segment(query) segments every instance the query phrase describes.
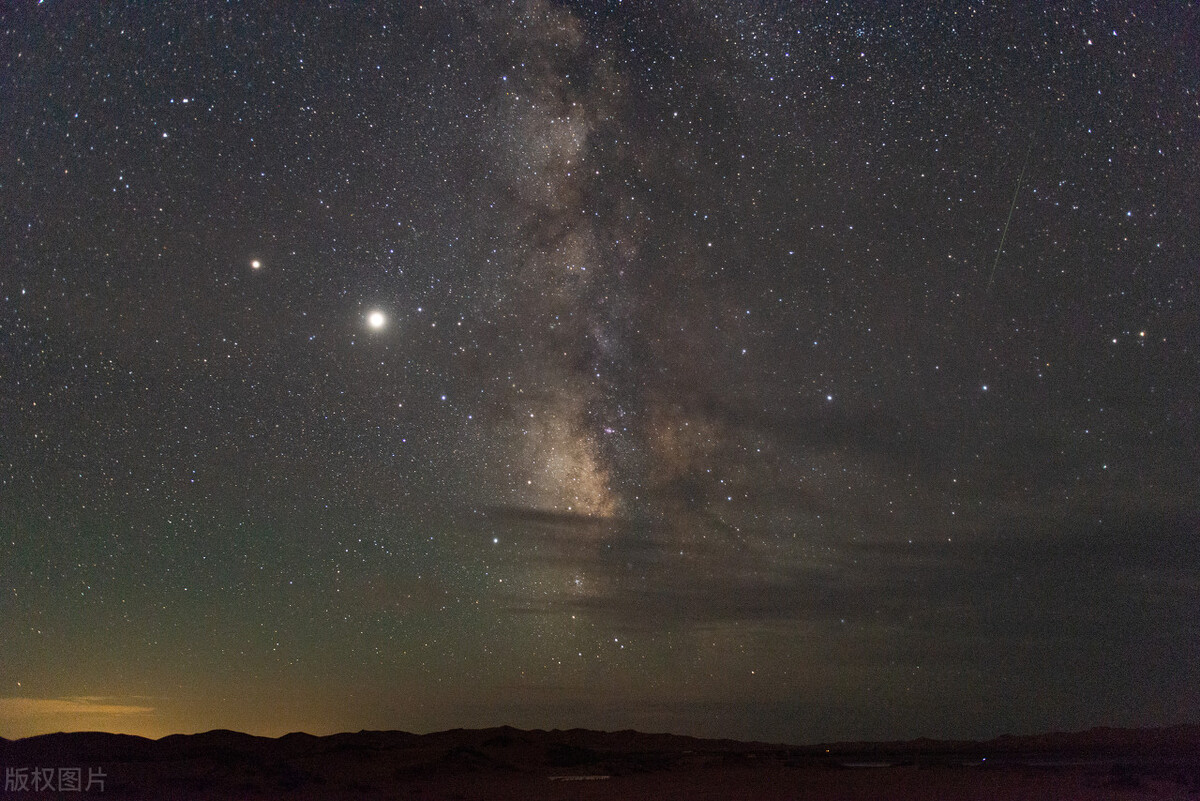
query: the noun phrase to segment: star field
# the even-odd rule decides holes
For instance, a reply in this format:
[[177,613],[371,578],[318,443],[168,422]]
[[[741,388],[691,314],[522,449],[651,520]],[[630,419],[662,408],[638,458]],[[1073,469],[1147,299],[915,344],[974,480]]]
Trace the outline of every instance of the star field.
[[1115,9],[1076,3],[1012,11],[969,2],[931,8],[691,0],[676,4],[523,0],[307,6],[19,3],[0,13],[0,377],[0,736],[89,728],[154,735],[221,727],[263,734],[484,726],[627,728],[786,741],[993,734],[1199,720],[1200,276],[1200,73],[1195,3]]

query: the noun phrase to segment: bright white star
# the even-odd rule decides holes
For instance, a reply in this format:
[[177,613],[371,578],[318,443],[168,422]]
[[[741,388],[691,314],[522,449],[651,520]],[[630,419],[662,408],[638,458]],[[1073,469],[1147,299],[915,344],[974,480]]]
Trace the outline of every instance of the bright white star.
[[387,320],[385,315],[380,311],[376,310],[369,313],[367,317],[367,322],[370,328],[377,330],[381,330],[386,324]]

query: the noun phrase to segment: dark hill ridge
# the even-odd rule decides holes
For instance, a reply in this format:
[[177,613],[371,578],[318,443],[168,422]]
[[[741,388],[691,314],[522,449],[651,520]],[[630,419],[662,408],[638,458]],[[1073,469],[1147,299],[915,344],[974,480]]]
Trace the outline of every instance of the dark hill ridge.
[[1083,731],[1016,736],[1006,734],[987,741],[938,740],[926,738],[904,741],[823,743],[804,746],[622,730],[611,732],[575,728],[567,730],[522,730],[507,726],[485,729],[455,729],[421,735],[406,732],[365,730],[320,736],[295,731],[275,739],[222,729],[189,735],[175,734],[154,740],[138,736],[100,732],[53,733],[14,740],[0,738],[0,755],[8,759],[59,754],[79,759],[94,757],[141,759],[185,758],[220,752],[293,755],[339,752],[364,753],[395,750],[434,751],[459,748],[495,750],[543,750],[548,747],[568,745],[603,752],[622,753],[631,750],[668,753],[786,753],[790,755],[857,754],[981,753],[1010,754],[1056,752],[1105,755],[1111,752],[1192,755],[1200,753],[1200,724],[1155,728],[1119,728],[1099,727]]
[[299,731],[275,739],[219,729],[192,735],[172,735],[156,740],[133,736],[98,732],[56,733],[0,743],[0,754],[9,764],[36,757],[83,761],[105,758],[126,761],[155,761],[198,758],[235,754],[247,757],[303,757],[332,754],[409,756],[414,764],[470,749],[515,764],[543,764],[546,753],[560,753],[565,747],[602,755],[624,755],[632,752],[671,754],[698,753],[742,753],[758,751],[782,752],[794,749],[788,746],[728,740],[716,740],[666,734],[648,734],[632,731],[604,732],[581,729],[563,730],[521,730],[506,726],[479,730],[457,729],[421,735],[398,731],[365,731],[316,737]]
[[1183,757],[1200,754],[1200,725],[1177,725],[1169,727],[1147,728],[1120,728],[1098,727],[1078,732],[1060,732],[1018,736],[1006,734],[986,741],[937,740],[925,738],[908,741],[882,742],[843,742],[818,746],[835,754],[886,754],[903,755],[935,752],[940,753],[972,755],[980,754],[1015,755],[1039,753],[1055,753],[1104,757],[1112,754],[1175,755]]
[[[1084,792],[1114,798],[1154,798],[1159,785],[1179,797],[1200,798],[1200,725],[1150,729],[1094,729],[1082,732],[1000,737],[985,742],[921,740],[880,743],[843,743],[795,746],[626,731],[485,729],[459,729],[423,735],[394,731],[360,731],[319,737],[299,732],[272,739],[224,730],[154,739],[94,732],[48,734],[14,741],[0,740],[0,767],[100,767],[107,775],[103,798],[387,798],[412,796],[426,798],[606,798],[649,793],[662,798],[793,797],[780,789],[819,786],[845,790],[825,797],[855,798],[861,772],[902,782],[893,797],[905,798],[905,792],[948,798],[970,798],[970,784],[984,778],[992,792],[1002,777],[1023,776],[1002,798],[1074,797],[1064,782],[1083,782]],[[1032,770],[1048,788],[1045,796],[1022,794]],[[846,770],[859,765],[894,765],[892,772]],[[760,786],[748,797],[727,788]]]

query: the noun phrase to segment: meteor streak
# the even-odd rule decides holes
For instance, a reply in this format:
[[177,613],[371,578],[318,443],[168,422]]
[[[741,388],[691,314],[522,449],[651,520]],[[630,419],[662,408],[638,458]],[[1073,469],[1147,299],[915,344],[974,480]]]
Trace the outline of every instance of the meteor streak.
[[1033,143],[1032,138],[1025,154],[1022,167],[1010,205],[999,245],[996,252],[987,288],[989,294],[993,286],[999,259],[1002,252],[1008,229],[1015,209],[1015,205],[1027,166]]

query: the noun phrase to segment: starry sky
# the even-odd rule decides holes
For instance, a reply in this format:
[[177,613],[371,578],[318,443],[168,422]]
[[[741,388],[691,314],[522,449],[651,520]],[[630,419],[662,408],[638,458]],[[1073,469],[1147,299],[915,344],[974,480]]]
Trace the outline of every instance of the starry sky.
[[946,736],[1200,721],[1200,8],[1194,2],[1052,5],[792,3],[682,0],[678,2],[94,3],[7,3],[0,31],[0,736],[89,728],[156,736],[222,727],[262,734],[488,726],[623,728],[786,741]]

